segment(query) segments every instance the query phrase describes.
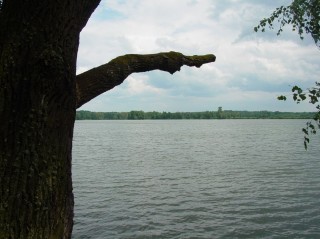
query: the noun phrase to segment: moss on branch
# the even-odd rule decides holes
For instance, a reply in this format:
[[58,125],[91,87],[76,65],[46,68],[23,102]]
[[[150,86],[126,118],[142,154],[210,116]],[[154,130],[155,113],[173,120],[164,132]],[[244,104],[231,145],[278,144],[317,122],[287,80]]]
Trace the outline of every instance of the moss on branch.
[[92,69],[77,76],[77,109],[81,106],[102,93],[103,93],[122,83],[129,75],[133,73],[144,72],[154,70],[160,70],[168,72],[172,74],[180,70],[183,65],[191,67],[194,66],[199,68],[204,64],[214,62],[216,58],[213,54],[202,55],[186,56],[181,53],[172,51],[170,52],[165,52],[154,54],[143,55],[131,54],[120,56],[112,60],[108,63]]

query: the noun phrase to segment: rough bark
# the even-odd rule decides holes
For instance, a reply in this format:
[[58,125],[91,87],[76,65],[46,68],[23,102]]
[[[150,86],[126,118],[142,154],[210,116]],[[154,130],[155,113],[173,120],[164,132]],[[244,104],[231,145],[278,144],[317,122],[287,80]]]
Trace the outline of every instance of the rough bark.
[[73,200],[71,174],[71,155],[73,128],[75,118],[76,102],[75,85],[76,57],[78,48],[79,34],[94,8],[93,2],[97,5],[98,1],[50,0],[46,1],[32,0],[21,1],[15,0],[4,0],[0,13],[0,184],[0,239],[33,238],[70,238],[73,224]]
[[10,239],[25,238],[30,239],[45,238],[58,239],[71,237],[73,222],[73,201],[71,171],[71,156],[73,129],[76,108],[101,93],[119,84],[131,73],[159,69],[173,73],[183,65],[194,66],[198,67],[205,63],[214,61],[215,57],[211,55],[199,57],[186,57],[179,53],[164,53],[144,56],[130,55],[117,58],[105,65],[76,77],[76,59],[78,48],[80,32],[100,0],[28,0],[24,1],[14,0],[4,0],[0,6],[0,169],[0,239]]
[[118,57],[105,64],[78,75],[76,78],[77,92],[77,108],[81,106],[95,97],[100,94],[107,91],[120,84],[132,73],[144,72],[154,70],[160,70],[168,72],[172,74],[179,70],[183,65],[200,67],[204,64],[214,62],[216,58],[215,56],[211,54],[198,56],[186,56],[178,52],[163,52],[163,53],[143,55],[131,54]]

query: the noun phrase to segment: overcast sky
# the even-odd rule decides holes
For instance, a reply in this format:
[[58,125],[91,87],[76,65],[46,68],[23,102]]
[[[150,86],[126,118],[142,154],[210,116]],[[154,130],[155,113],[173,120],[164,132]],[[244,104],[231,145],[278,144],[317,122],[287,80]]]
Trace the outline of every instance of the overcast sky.
[[264,33],[255,33],[253,29],[263,17],[268,17],[276,7],[290,4],[291,0],[264,1],[266,0],[165,0],[158,1],[143,0],[104,0],[96,10],[81,34],[78,58],[78,74],[105,63],[118,56],[131,53],[146,54],[167,51],[178,51],[186,55],[192,55],[213,53],[217,57],[216,62],[197,68],[182,67],[181,71],[172,75],[166,72],[156,71],[145,73],[133,74],[127,78],[123,84],[97,97],[79,109],[83,110],[117,112],[134,110],[155,111],[215,111],[220,106],[227,110],[312,111],[316,108],[308,103],[297,105],[290,100],[283,102],[276,100],[277,95],[284,94],[290,96],[291,87],[297,84],[306,88],[314,85],[314,81],[320,81],[320,52],[309,35],[302,42],[296,32],[287,27],[282,36],[277,36],[275,30]]

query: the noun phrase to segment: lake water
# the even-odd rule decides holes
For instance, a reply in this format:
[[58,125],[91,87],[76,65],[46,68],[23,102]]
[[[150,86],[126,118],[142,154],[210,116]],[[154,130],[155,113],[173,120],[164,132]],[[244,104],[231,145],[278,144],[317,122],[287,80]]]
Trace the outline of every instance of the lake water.
[[76,121],[73,148],[73,181],[75,200],[75,212],[73,238],[187,238],[320,238],[320,145],[319,136],[313,137],[308,151],[304,151],[302,128],[306,125],[304,120],[161,120],[159,121]]

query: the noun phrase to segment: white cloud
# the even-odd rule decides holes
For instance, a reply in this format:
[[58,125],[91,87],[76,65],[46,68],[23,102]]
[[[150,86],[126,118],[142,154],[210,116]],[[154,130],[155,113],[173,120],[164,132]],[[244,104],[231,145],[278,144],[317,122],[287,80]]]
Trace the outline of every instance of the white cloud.
[[130,76],[129,76],[126,81],[127,83],[127,90],[130,96],[131,95],[138,95],[142,93],[151,94],[163,94],[163,89],[157,88],[147,83],[149,78],[147,75],[135,74]]
[[[90,110],[117,111],[122,111],[134,109],[151,110],[192,111],[216,109],[220,105],[233,110],[250,109],[280,110],[284,104],[275,100],[277,93],[291,90],[289,85],[300,84],[304,87],[308,87],[318,80],[320,55],[315,45],[310,40],[300,41],[298,36],[289,29],[277,38],[276,32],[258,33],[253,33],[253,27],[257,25],[260,19],[269,15],[275,7],[285,4],[290,4],[291,0],[284,0],[273,2],[258,0],[253,1],[183,0],[172,1],[168,0],[157,1],[141,0],[107,0],[102,2],[81,34],[80,46],[78,60],[78,73],[105,63],[117,56],[130,53],[137,53],[141,54],[175,50],[188,55],[214,53],[217,57],[216,63],[205,65],[199,69],[183,67],[180,72],[173,75],[157,72],[135,74],[131,76],[121,85],[86,104],[81,108]],[[303,110],[301,105],[297,110]]]

